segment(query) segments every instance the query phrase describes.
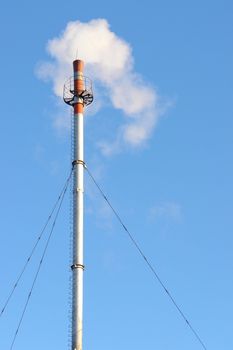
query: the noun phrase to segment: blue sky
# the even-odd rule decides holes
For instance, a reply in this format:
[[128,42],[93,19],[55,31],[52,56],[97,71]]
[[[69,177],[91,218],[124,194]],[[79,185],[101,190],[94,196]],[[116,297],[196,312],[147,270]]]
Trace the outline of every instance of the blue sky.
[[[52,85],[37,78],[36,71],[39,64],[50,59],[46,50],[48,40],[59,36],[69,21],[88,22],[93,19],[103,18],[107,20],[113,32],[131,45],[135,71],[157,92],[166,108],[150,138],[139,147],[124,146],[118,153],[108,156],[102,154],[97,142],[103,139],[114,139],[117,131],[126,118],[121,110],[115,109],[107,101],[95,115],[87,116],[85,150],[87,163],[129,229],[133,234],[184,312],[204,341],[208,349],[232,349],[233,281],[232,277],[233,259],[232,219],[233,203],[232,174],[233,124],[232,117],[233,71],[232,20],[233,6],[231,1],[147,1],[142,2],[122,1],[111,3],[104,1],[82,3],[72,0],[68,2],[43,1],[37,2],[22,1],[14,4],[5,2],[1,9],[0,33],[1,45],[0,67],[1,81],[1,164],[0,277],[0,301],[2,305],[46,218],[69,172],[70,164],[70,132],[58,130],[54,125],[57,116],[65,113],[69,124],[70,112],[68,108],[62,109],[52,90]],[[84,349],[124,349],[195,350],[201,347],[153,277],[86,175],[85,261]],[[70,214],[68,195],[23,324],[14,349],[68,349],[69,268]],[[32,264],[7,311],[0,320],[0,349],[8,349],[37,264]]]

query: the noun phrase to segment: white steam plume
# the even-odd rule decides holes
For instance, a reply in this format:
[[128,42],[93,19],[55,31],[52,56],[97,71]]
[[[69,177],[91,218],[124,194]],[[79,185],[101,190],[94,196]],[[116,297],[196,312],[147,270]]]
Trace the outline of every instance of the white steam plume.
[[38,70],[39,78],[53,81],[53,91],[59,98],[62,94],[64,82],[71,73],[71,63],[75,58],[78,47],[78,57],[85,61],[85,72],[95,81],[105,88],[108,97],[114,108],[122,110],[126,118],[123,124],[119,129],[117,139],[111,146],[106,143],[101,144],[103,152],[110,153],[114,151],[122,145],[122,141],[133,146],[138,146],[142,144],[150,137],[159,117],[158,96],[155,90],[144,82],[141,76],[134,72],[132,52],[130,45],[110,30],[108,22],[104,19],[95,19],[87,23],[83,23],[79,21],[69,22],[64,31],[60,36],[49,41],[46,49],[54,61],[41,64]]

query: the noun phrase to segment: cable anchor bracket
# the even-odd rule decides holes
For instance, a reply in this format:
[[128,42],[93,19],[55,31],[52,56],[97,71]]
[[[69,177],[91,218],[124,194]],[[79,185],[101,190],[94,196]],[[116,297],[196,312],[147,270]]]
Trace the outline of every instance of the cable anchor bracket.
[[84,270],[85,266],[81,264],[73,264],[72,266],[71,264],[71,269],[74,270],[78,268],[82,268],[80,269]]

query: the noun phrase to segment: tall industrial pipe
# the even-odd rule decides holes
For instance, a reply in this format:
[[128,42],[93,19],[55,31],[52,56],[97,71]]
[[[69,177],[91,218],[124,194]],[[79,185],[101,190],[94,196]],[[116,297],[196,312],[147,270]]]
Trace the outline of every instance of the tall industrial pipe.
[[67,82],[64,87],[64,92],[63,97],[65,102],[73,107],[74,112],[73,119],[73,126],[74,130],[73,135],[73,159],[72,163],[73,169],[73,259],[71,268],[72,270],[72,339],[72,350],[82,350],[83,326],[83,274],[84,270],[83,251],[83,236],[84,208],[83,202],[84,188],[84,114],[84,106],[90,104],[93,100],[92,88],[90,80],[84,77],[83,74],[84,62],[81,60],[75,60],[73,63],[73,76]]

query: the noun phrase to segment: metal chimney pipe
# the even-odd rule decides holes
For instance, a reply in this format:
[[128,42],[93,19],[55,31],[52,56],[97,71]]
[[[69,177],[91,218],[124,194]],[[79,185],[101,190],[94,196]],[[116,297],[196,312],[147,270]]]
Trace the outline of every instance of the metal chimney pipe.
[[64,102],[73,107],[74,112],[73,125],[74,130],[73,135],[73,160],[72,164],[73,168],[73,243],[72,272],[72,350],[82,350],[83,320],[83,273],[84,269],[83,260],[83,226],[84,208],[83,204],[84,184],[84,114],[83,116],[84,107],[91,104],[93,100],[92,85],[91,80],[83,76],[84,64],[82,60],[75,60],[73,63],[73,77],[68,80],[64,86],[63,96]]
[[76,60],[73,62],[74,82],[74,102],[73,106],[74,110],[74,158],[73,165],[74,169],[73,188],[73,265],[72,263],[73,281],[72,320],[72,350],[82,350],[83,320],[83,274],[84,270],[83,255],[83,205],[84,183],[84,118],[83,114],[84,108],[84,102],[82,97],[80,96],[84,90],[83,71],[84,63],[80,60]]

